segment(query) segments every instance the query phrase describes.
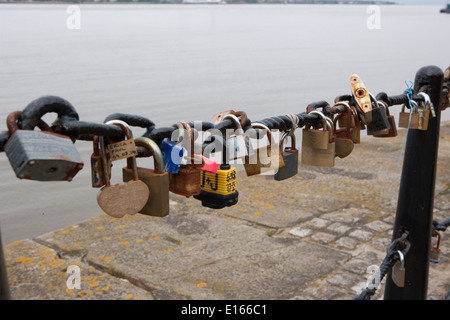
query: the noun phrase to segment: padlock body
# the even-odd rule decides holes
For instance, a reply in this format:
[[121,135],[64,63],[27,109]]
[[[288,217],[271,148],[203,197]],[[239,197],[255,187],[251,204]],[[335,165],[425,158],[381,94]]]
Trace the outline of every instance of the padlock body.
[[106,184],[105,177],[103,169],[103,165],[101,156],[93,155],[92,154],[90,159],[91,163],[91,183],[93,188],[99,188],[105,185]]
[[327,150],[328,148],[330,136],[330,132],[328,131],[319,130],[313,129],[303,129],[302,136],[302,145],[307,145],[316,148],[316,149]]
[[178,173],[178,171],[182,161],[184,153],[184,149],[176,145],[175,141],[169,141],[171,140],[164,139],[159,146],[161,150],[163,155],[164,171],[174,174]]
[[429,258],[430,262],[435,263],[437,263],[436,264],[440,262],[440,249],[438,248],[433,247],[430,249],[430,253]]
[[76,174],[83,168],[83,162],[73,143],[70,138],[64,136],[42,131],[22,130],[16,130],[5,147],[5,152],[15,173],[18,178],[41,181],[71,181]]
[[201,173],[201,185],[200,183],[201,190],[199,195],[194,195],[194,198],[202,201],[202,206],[218,209],[235,205],[238,201],[238,197],[239,193],[236,189],[236,168],[226,165],[221,165],[221,168],[214,173],[203,171]]
[[340,158],[344,158],[350,155],[354,148],[354,144],[352,139],[351,138],[343,137],[336,137],[335,142],[335,152],[336,156]]
[[302,164],[305,165],[325,167],[334,167],[335,163],[335,156],[336,144],[333,142],[328,144],[328,146],[326,150],[316,148],[309,143],[302,142]]
[[192,166],[184,165],[180,165],[179,169],[177,174],[173,174],[169,173],[169,188],[170,192],[188,197],[195,195],[200,194],[200,173],[200,169]]
[[425,131],[428,129],[428,125],[430,118],[430,110],[421,110],[421,112],[422,116],[419,115],[419,120],[418,129],[421,130]]
[[372,112],[372,120],[367,126],[367,134],[369,135],[382,134],[387,134],[389,131],[390,126],[385,107],[379,107],[377,108],[372,109],[371,114]]
[[417,112],[413,111],[412,113],[402,111],[399,115],[399,127],[404,128],[415,129],[419,129],[419,120],[420,116]]
[[299,153],[297,149],[293,149],[289,147],[284,149],[282,153],[283,158],[284,166],[279,168],[278,169],[274,176],[274,180],[280,181],[285,180],[294,176],[298,173],[298,163],[299,159],[298,155]]
[[405,283],[405,275],[406,271],[404,266],[402,266],[400,262],[397,261],[394,265],[392,269],[392,279],[395,284],[399,287],[404,287]]
[[[137,167],[138,179],[145,183],[149,190],[149,194],[148,199],[145,205],[139,213],[146,215],[160,217],[168,216],[170,210],[169,201],[169,175],[167,172],[159,173],[152,169]],[[131,168],[125,167],[122,169],[123,179],[124,183],[133,179],[133,173]]]
[[236,135],[238,136],[233,136],[227,139],[227,145],[228,155],[229,159],[233,160],[245,157],[248,153],[247,152],[247,146],[243,135]]
[[372,136],[377,137],[396,137],[398,134],[395,121],[395,117],[389,114],[388,119],[390,127],[387,133],[376,133]]
[[130,215],[138,213],[144,206],[149,195],[149,190],[145,183],[139,180],[131,180],[126,182],[102,187],[97,194],[97,203],[104,212],[113,217],[120,218],[128,214]]
[[244,166],[247,176],[251,176],[269,172],[285,166],[282,155],[277,144],[270,146],[272,145],[267,146],[257,149],[253,155],[247,156],[245,157]]

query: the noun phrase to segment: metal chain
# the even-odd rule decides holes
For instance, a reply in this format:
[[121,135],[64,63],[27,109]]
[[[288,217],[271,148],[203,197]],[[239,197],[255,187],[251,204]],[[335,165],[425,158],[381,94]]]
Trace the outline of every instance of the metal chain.
[[371,284],[367,286],[355,300],[369,300],[375,294],[378,287],[381,282],[385,276],[400,258],[399,251],[405,256],[410,248],[410,244],[408,240],[409,232],[405,231],[400,238],[395,239],[388,248],[387,253],[379,268],[379,276],[375,277],[371,280]]

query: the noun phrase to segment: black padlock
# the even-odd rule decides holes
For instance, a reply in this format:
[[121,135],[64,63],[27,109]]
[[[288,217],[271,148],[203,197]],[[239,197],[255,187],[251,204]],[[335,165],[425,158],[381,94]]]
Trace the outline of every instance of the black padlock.
[[[285,166],[278,168],[274,176],[274,180],[280,181],[285,180],[294,176],[298,173],[298,150],[296,147],[296,141],[295,134],[293,133],[290,135],[285,135],[282,139],[280,143],[280,151],[282,155]],[[284,144],[287,137],[291,136],[291,146],[283,149]]]
[[226,164],[227,155],[227,151],[226,143],[222,137],[218,136],[212,136],[213,141],[223,141],[222,146],[222,162],[216,172],[214,173],[201,170],[200,179],[200,194],[194,196],[195,199],[202,201],[202,206],[214,209],[220,209],[237,204],[239,193],[236,188],[237,173],[236,168]]
[[382,103],[378,102],[372,95],[370,95],[373,101],[371,113],[371,118],[372,118],[371,122],[367,126],[367,135],[384,135],[389,133],[390,125],[386,109],[386,106]]

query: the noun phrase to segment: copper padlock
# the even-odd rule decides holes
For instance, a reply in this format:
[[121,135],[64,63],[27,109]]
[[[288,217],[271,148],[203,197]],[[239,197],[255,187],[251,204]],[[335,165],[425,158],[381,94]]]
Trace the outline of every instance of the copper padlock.
[[[149,194],[149,189],[145,183],[138,179],[136,160],[135,155],[126,158],[131,165],[133,176],[131,180],[126,182],[120,183],[113,185],[110,184],[111,172],[111,153],[106,157],[102,157],[103,165],[103,172],[105,176],[106,185],[101,188],[97,195],[97,203],[104,212],[113,217],[120,218],[128,214],[132,215],[138,213],[146,204]],[[119,125],[126,133],[127,140],[132,139],[131,131],[126,124],[119,120],[115,120],[107,123],[108,124]],[[99,141],[102,155],[106,155],[106,151],[104,137],[101,137]]]
[[[354,148],[353,135],[352,118],[352,111],[350,107],[346,104],[347,110],[345,113],[341,113],[335,118],[333,122],[334,126],[335,144],[335,152],[336,156],[340,158],[344,158],[351,154]],[[337,128],[337,123],[340,117],[341,117],[345,114],[346,115],[347,123],[344,128]]]
[[[183,128],[187,131],[189,138],[190,147],[187,153],[187,164],[181,164],[179,168],[178,173],[169,173],[169,190],[174,193],[184,196],[189,197],[200,194],[201,189],[200,184],[201,186],[201,169],[205,163],[201,157],[195,157],[194,152],[194,138],[192,130],[189,125],[185,122],[180,122]],[[200,159],[200,163],[196,160],[196,159]],[[178,125],[173,125],[176,127]]]

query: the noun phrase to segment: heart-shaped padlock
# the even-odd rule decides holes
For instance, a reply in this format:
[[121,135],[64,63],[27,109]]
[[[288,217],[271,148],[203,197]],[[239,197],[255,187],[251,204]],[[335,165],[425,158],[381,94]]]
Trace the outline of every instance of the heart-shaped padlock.
[[[147,202],[149,195],[149,189],[145,183],[138,179],[136,160],[135,155],[127,158],[128,166],[132,168],[133,175],[133,179],[126,182],[113,185],[110,184],[111,169],[110,161],[111,161],[106,152],[104,141],[104,137],[100,137],[100,149],[103,163],[106,185],[101,188],[97,195],[97,202],[100,207],[107,214],[117,218],[121,218],[127,214],[136,214],[144,207]],[[125,131],[127,140],[132,139],[132,134],[130,128],[123,122],[118,120],[114,120],[107,123],[108,124],[119,125]]]

